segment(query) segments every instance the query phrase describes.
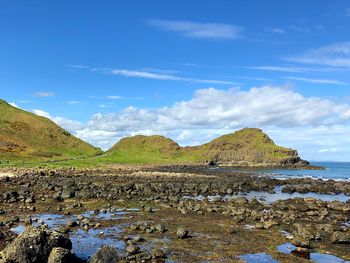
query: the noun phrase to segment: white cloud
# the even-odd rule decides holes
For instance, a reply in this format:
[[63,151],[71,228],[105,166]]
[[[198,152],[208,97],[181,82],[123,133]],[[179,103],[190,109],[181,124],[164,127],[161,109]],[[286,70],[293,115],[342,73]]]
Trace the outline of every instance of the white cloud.
[[284,34],[285,32],[285,30],[281,28],[271,28],[267,29],[268,32],[280,34]]
[[186,21],[162,20],[151,20],[147,22],[153,26],[159,29],[167,31],[175,32],[187,37],[195,38],[218,39],[235,39],[241,37],[241,33],[243,30],[243,28],[234,25],[217,23],[202,23]]
[[[82,123],[65,119],[61,117],[53,117],[46,112],[34,109],[35,113],[50,118],[78,137],[104,149],[107,149],[122,137],[138,134],[159,134],[167,136],[184,145],[193,145],[207,142],[217,136],[245,127],[260,127],[269,134],[278,144],[298,149],[304,158],[313,160],[318,159],[328,159],[332,157],[336,160],[344,160],[350,156],[350,105],[346,103],[339,103],[316,97],[306,97],[287,87],[262,86],[245,90],[234,88],[223,90],[211,88],[197,90],[192,99],[175,103],[171,106],[152,109],[130,107],[118,112],[104,114],[98,113],[92,116],[87,123]],[[328,153],[320,153],[319,149],[329,149]]]
[[248,91],[233,88],[228,90],[218,90],[213,88],[197,90],[192,99],[188,101],[177,102],[170,107],[166,107],[154,109],[141,109],[133,107],[129,107],[118,113],[100,114],[95,114],[88,123],[90,126],[99,127],[103,129],[112,131],[119,130],[141,130],[145,127],[152,127],[152,130],[165,130],[180,129],[203,128],[232,129],[244,126],[259,126],[274,125],[280,127],[291,127],[303,125],[321,125],[336,124],[350,119],[350,106],[347,104],[337,104],[325,99],[303,97],[302,95],[284,87],[274,87],[266,86],[259,88],[253,88]]
[[35,97],[50,97],[55,96],[55,93],[53,92],[37,92],[33,94]]
[[183,77],[167,74],[160,74],[151,72],[134,70],[118,69],[114,69],[107,71],[107,72],[113,75],[119,75],[127,77],[140,78],[152,79],[157,80],[163,80],[178,81],[193,82],[197,83],[216,84],[233,85],[237,85],[237,83],[235,82],[223,80],[205,79],[200,79]]
[[49,113],[42,110],[37,109],[33,109],[32,112],[37,115],[40,116],[47,118],[51,118],[51,115]]
[[186,62],[187,63],[183,63],[184,66],[193,67],[201,68],[205,66],[198,64],[194,63],[190,63]]
[[89,67],[90,66],[82,65],[68,65],[68,67],[78,69],[88,69]]
[[99,107],[102,108],[110,108],[110,106],[104,104],[100,104]]
[[66,103],[71,105],[82,104],[85,102],[81,101],[77,101],[71,100],[73,101],[67,101]]
[[329,152],[329,150],[327,149],[320,149],[318,152],[320,153]]
[[284,79],[300,81],[312,83],[323,84],[341,85],[347,85],[347,83],[336,80],[324,79],[315,79],[307,78],[297,77],[289,76],[285,76]]
[[255,69],[268,71],[287,72],[293,73],[308,72],[324,72],[337,71],[341,71],[343,70],[338,68],[322,67],[312,67],[314,68],[309,67],[305,67],[289,66],[252,66],[251,69]]
[[50,119],[60,126],[67,130],[73,132],[81,129],[85,126],[83,124],[79,122],[74,120],[70,120],[62,117],[55,117],[51,116],[51,114],[45,111],[38,109],[33,109],[32,112],[37,115],[40,116]]
[[9,103],[9,104],[14,107],[19,108],[19,107],[16,103],[13,102]]
[[285,59],[292,62],[302,63],[306,64],[323,65],[335,67],[341,67],[350,68],[350,42],[340,42],[342,43],[337,43],[308,51],[303,54],[298,56],[294,56],[286,57]]
[[123,97],[115,95],[111,95],[106,97],[109,99],[114,100],[118,100],[123,99]]

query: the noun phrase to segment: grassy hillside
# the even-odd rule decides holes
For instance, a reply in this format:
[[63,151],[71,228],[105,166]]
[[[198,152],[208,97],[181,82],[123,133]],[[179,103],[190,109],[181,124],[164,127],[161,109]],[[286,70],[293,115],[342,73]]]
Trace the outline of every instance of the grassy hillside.
[[276,145],[262,130],[253,128],[245,128],[234,133],[221,136],[206,144],[199,146],[198,148],[203,160],[208,162],[213,161],[214,163],[223,164],[278,164],[291,159],[298,158],[297,151]]
[[186,161],[182,153],[182,149],[177,143],[170,139],[165,137],[156,135],[150,136],[137,135],[137,136],[130,137],[124,138],[114,145],[111,149],[107,151],[107,156],[108,160],[120,163],[136,163],[140,164],[163,163],[170,163],[177,162]]
[[101,150],[96,148],[85,142],[75,137],[48,119],[14,107],[0,99],[0,160],[16,159],[20,158],[25,160],[36,159],[52,159],[79,158],[100,154]]
[[160,136],[137,136],[125,138],[120,141],[111,148],[107,153],[107,158],[109,162],[113,161],[118,163],[169,164],[206,164],[210,163],[224,165],[270,165],[295,164],[301,160],[296,151],[276,145],[270,138],[259,129],[245,128],[237,132],[219,137],[208,143],[193,147],[181,147],[176,143],[170,139]]

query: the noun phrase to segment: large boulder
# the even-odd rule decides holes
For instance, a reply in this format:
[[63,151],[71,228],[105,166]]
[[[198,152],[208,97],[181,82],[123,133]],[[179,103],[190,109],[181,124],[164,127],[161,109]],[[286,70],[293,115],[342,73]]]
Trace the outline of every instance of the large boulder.
[[49,256],[53,249],[57,247],[64,248],[71,251],[72,244],[70,240],[59,233],[55,231],[49,230],[48,228],[42,227],[37,228],[29,227],[3,250],[0,254],[0,261],[3,263],[47,263]]
[[118,251],[115,247],[107,246],[103,246],[93,255],[89,261],[89,263],[117,263],[119,259],[119,256]]
[[64,248],[58,247],[54,247],[56,248],[53,248],[49,256],[47,263],[77,263],[81,261],[73,254],[72,254],[70,250]]
[[331,235],[331,239],[332,243],[346,244],[350,244],[350,231],[344,232],[339,231],[336,231]]

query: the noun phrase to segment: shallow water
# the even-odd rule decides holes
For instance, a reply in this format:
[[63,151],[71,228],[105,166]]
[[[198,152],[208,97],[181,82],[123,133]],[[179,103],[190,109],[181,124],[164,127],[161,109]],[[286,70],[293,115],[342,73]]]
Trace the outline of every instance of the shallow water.
[[292,169],[247,169],[231,167],[221,167],[209,168],[213,172],[230,172],[245,171],[249,173],[253,172],[258,174],[267,175],[271,175],[275,178],[281,179],[298,178],[310,178],[327,180],[350,181],[350,162],[311,162],[312,165],[324,167],[327,169],[323,170],[314,170]]
[[[71,232],[69,236],[73,245],[72,251],[79,257],[85,260],[95,253],[98,249],[104,245],[108,245],[116,247],[121,254],[125,253],[125,246],[123,241],[119,240],[121,231],[121,225],[113,225],[115,226],[95,229],[92,228],[87,231],[81,229],[77,229]],[[61,226],[66,224],[68,220],[77,220],[77,215],[50,214],[38,214],[32,217],[34,219],[33,226],[37,226],[42,222],[48,225],[49,228],[56,229]],[[128,212],[120,211],[94,214],[92,210],[82,214],[86,218],[97,220],[111,220],[120,218]],[[14,233],[20,234],[25,231],[25,225],[19,225],[11,229]]]
[[283,193],[282,190],[283,186],[278,186],[274,189],[275,193],[272,194],[267,192],[259,191],[252,191],[245,193],[240,193],[237,195],[231,196],[233,197],[231,198],[244,196],[248,199],[252,199],[255,198],[259,200],[262,200],[268,203],[272,203],[279,200],[285,200],[293,198],[303,198],[310,197],[324,201],[330,202],[332,201],[336,201],[345,202],[350,199],[350,197],[342,193],[333,195],[331,194],[320,194],[311,192],[307,193]]
[[[311,252],[313,253],[310,253],[310,259],[312,262],[321,263],[349,263],[350,261],[347,261],[333,255],[320,253],[315,252]],[[289,243],[284,243],[286,244],[279,245],[277,248],[278,251],[285,254],[292,254],[292,250],[293,252],[296,248],[295,246]]]
[[278,261],[274,259],[271,255],[264,253],[258,253],[254,254],[245,254],[240,256],[240,258],[245,260],[245,262],[250,263],[278,263]]
[[279,200],[287,200],[293,198],[303,198],[310,197],[324,201],[330,202],[331,201],[336,201],[345,202],[350,199],[350,197],[342,193],[334,195],[330,194],[320,194],[311,192],[307,193],[282,193],[282,186],[278,186],[274,188],[275,193],[272,194],[268,192],[260,191],[252,191],[244,193],[239,193],[235,195],[228,195],[222,196],[218,195],[212,196],[205,196],[201,195],[193,197],[189,196],[184,196],[183,199],[192,199],[200,201],[207,200],[211,202],[216,201],[222,200],[227,201],[233,200],[240,197],[244,197],[249,200],[256,199],[266,203],[272,203]]

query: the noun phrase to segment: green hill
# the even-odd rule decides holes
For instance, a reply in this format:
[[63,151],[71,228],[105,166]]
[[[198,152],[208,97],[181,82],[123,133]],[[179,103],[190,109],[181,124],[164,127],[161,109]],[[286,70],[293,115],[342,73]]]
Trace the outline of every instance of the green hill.
[[136,136],[124,138],[117,143],[107,152],[109,160],[122,163],[134,163],[175,164],[207,164],[230,165],[239,165],[243,166],[248,165],[288,165],[301,164],[306,166],[307,162],[301,160],[296,150],[285,148],[277,145],[264,133],[259,129],[249,128],[245,128],[234,133],[225,135],[215,139],[208,143],[202,145],[191,147],[181,147],[175,142],[168,138],[161,136]]
[[0,99],[0,160],[13,159],[49,159],[78,158],[100,154],[102,151],[75,137],[63,129],[47,118],[38,116],[32,113],[19,109],[8,104],[8,103]]
[[276,145],[262,130],[254,128],[245,128],[234,133],[225,135],[215,139],[208,143],[200,146],[196,149],[200,152],[203,161],[228,165],[243,164],[248,164],[252,165],[257,164],[264,164],[268,165],[281,164],[294,164],[301,161],[296,150],[290,149]]

